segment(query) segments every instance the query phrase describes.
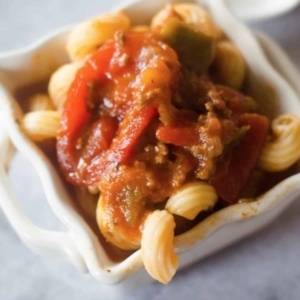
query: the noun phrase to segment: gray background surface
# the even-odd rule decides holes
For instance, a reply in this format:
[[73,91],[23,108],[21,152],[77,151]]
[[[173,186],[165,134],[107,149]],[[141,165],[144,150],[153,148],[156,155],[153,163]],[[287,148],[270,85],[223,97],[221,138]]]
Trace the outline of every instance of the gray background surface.
[[[13,231],[2,212],[0,210],[0,300],[30,300],[41,299],[50,300],[72,299],[76,300],[89,299],[206,299],[213,300],[228,299],[296,300],[300,299],[300,261],[299,257],[300,241],[300,200],[280,216],[271,226],[217,254],[178,273],[170,285],[166,286],[153,282],[147,285],[139,284],[129,290],[120,292],[119,288],[103,286],[89,275],[80,274],[72,265],[62,260],[49,259],[38,256],[25,247]],[[0,51],[12,50],[27,45],[50,31],[59,27],[77,22],[108,9],[121,1],[113,0],[108,1],[94,0],[54,0],[50,1],[42,0],[0,0]],[[57,221],[46,202],[40,187],[34,184],[37,179],[34,172],[21,156],[17,156],[11,175],[16,192],[25,210],[36,224],[48,229],[60,229],[61,225]],[[300,9],[298,6],[294,11],[275,19],[250,24],[253,28],[257,28],[271,35],[286,51],[296,65],[300,68]]]

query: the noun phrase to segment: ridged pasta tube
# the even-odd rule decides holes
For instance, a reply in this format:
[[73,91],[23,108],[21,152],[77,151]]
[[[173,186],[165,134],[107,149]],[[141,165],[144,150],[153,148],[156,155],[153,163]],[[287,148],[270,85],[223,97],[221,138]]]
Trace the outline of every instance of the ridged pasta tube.
[[38,111],[49,110],[53,110],[55,109],[53,104],[50,98],[47,94],[36,94],[29,98],[29,103],[28,107],[29,111]]
[[84,61],[80,61],[74,63],[66,64],[62,66],[53,73],[50,79],[48,87],[48,92],[56,108],[56,109],[61,110],[65,101],[67,97],[67,94],[71,84],[74,79],[77,72],[83,65]]
[[261,152],[258,163],[259,167],[263,170],[271,172],[279,172],[285,170],[294,164],[300,157],[300,120],[298,116],[291,114],[285,114],[281,115],[272,122],[271,127],[274,138],[271,140],[266,142]]
[[173,195],[168,199],[165,209],[169,212],[173,214],[181,216],[187,219],[191,220],[195,218],[199,212],[209,210],[213,208],[217,201],[218,197],[215,190],[211,185],[203,181],[199,181],[186,184]]
[[22,121],[22,127],[31,140],[36,141],[41,141],[46,139],[55,138],[57,134],[60,124],[61,116],[60,112],[56,111],[52,111],[37,111],[26,113]]
[[129,229],[117,223],[113,214],[110,207],[105,205],[105,202],[101,196],[100,196],[97,207],[96,214],[97,222],[100,229],[102,233],[106,240],[118,247],[125,250],[135,250],[140,248],[141,242],[141,237],[136,235],[132,235],[127,229]]
[[[204,9],[197,4],[187,3],[180,3],[176,4],[172,4],[172,7],[175,11],[183,20],[187,24],[192,25],[195,29],[204,33],[209,36],[217,37],[219,33],[209,13]],[[161,27],[166,20],[168,16],[169,12],[169,8],[170,7],[166,6],[156,14],[153,18],[151,24],[151,28],[157,28]]]
[[179,258],[175,253],[173,244],[175,223],[172,215],[164,210],[157,210],[150,214],[149,214],[145,222],[142,236],[141,247],[141,254],[144,265],[148,273],[155,279],[165,284],[171,281],[172,278],[176,272],[179,262]]
[[212,74],[216,81],[220,83],[235,89],[239,89],[244,81],[246,70],[246,64],[241,54],[234,44],[228,41],[222,41],[217,43],[215,56],[211,66]]
[[123,13],[119,12],[114,14],[105,14],[98,17],[93,18],[86,21],[77,25],[71,32],[67,41],[66,49],[69,56],[72,61],[76,61],[84,58],[88,55],[94,52],[100,46],[109,39],[113,37],[115,33],[120,30],[125,30],[129,28],[130,24],[130,19]]

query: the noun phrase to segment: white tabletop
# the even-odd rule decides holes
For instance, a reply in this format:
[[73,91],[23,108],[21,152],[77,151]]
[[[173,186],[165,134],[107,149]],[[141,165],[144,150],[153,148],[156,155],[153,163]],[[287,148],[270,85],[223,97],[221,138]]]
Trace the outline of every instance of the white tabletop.
[[[61,260],[47,259],[33,253],[23,245],[12,229],[5,217],[0,210],[0,299],[7,300],[20,299],[24,300],[99,299],[181,299],[224,300],[228,299],[296,300],[300,299],[300,262],[299,258],[300,240],[300,201],[297,202],[267,228],[219,253],[178,273],[170,284],[166,286],[153,282],[146,285],[139,284],[125,292],[117,292],[119,288],[103,286],[90,275],[83,275],[67,262]],[[120,1],[87,0],[49,0],[0,0],[0,51],[10,50],[27,45],[48,32],[61,26],[77,22],[108,9]],[[33,184],[36,179],[35,174],[28,164],[19,155],[13,166],[11,177],[17,194],[25,210],[37,224],[49,229],[61,228],[46,202],[40,187]],[[253,24],[251,25],[269,34],[278,41],[298,67],[300,67],[300,6],[293,11],[275,19]]]

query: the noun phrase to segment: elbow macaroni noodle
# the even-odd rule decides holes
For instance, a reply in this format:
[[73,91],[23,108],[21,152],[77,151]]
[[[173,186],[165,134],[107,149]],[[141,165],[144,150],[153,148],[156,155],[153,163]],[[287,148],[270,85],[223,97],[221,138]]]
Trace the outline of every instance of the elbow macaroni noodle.
[[173,214],[181,216],[187,219],[192,220],[202,211],[204,211],[212,209],[216,203],[218,199],[217,195],[214,188],[206,182],[202,181],[203,182],[195,182],[187,184],[180,189],[173,195],[168,199],[165,209],[169,212]]
[[272,123],[272,131],[274,139],[266,142],[262,150],[259,160],[258,164],[261,169],[266,171],[273,172],[277,172],[282,171],[288,168],[294,164],[300,157],[300,120],[298,116],[290,114],[286,114],[278,117]]

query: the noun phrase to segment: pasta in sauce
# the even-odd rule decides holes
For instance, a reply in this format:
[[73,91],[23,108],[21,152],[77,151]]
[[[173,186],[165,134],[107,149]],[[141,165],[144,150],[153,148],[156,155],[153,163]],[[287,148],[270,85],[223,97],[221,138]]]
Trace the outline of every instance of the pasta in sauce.
[[[160,282],[169,283],[178,268],[178,258],[173,249],[174,229],[180,227],[180,223],[190,224],[202,214],[212,212],[218,208],[237,203],[241,197],[253,197],[258,194],[264,172],[281,172],[291,167],[300,157],[298,136],[300,125],[299,117],[292,115],[283,115],[274,120],[271,129],[267,117],[260,114],[254,99],[242,93],[247,67],[239,51],[216,26],[208,13],[201,6],[183,3],[165,6],[153,18],[151,24],[131,27],[129,18],[123,13],[105,15],[88,20],[74,28],[67,42],[67,51],[72,62],[60,67],[49,80],[48,93],[30,98],[29,112],[25,114],[22,125],[24,130],[32,140],[38,141],[56,138],[57,160],[67,182],[99,197],[98,204],[95,212],[98,225],[105,240],[123,250],[135,250],[141,248],[143,262],[149,274]],[[87,206],[87,210],[93,210],[94,206]]]

